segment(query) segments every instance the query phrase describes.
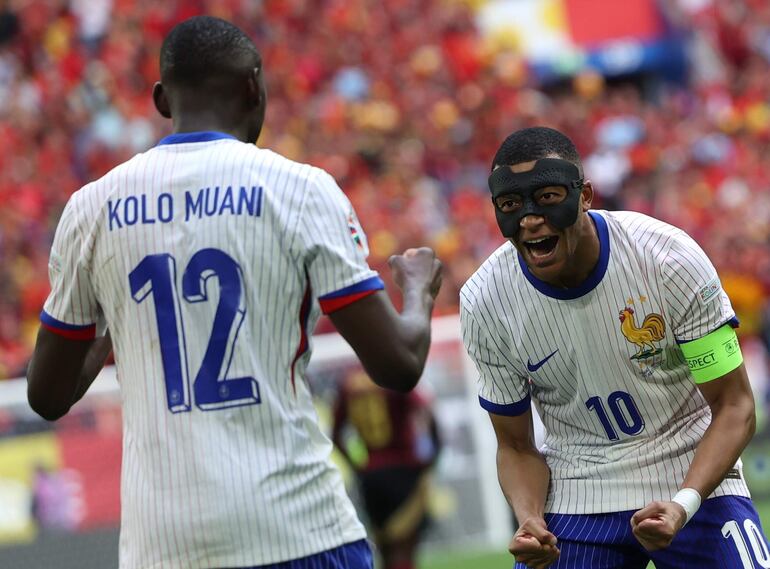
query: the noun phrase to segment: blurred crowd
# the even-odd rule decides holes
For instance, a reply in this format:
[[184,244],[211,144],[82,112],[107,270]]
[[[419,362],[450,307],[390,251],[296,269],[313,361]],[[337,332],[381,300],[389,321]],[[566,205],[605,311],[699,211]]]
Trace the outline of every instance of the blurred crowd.
[[250,33],[263,55],[269,93],[267,120],[259,145],[327,169],[351,198],[369,238],[372,265],[388,279],[387,256],[411,246],[430,244],[445,262],[445,284],[437,304],[438,314],[456,312],[459,288],[482,260],[501,243],[485,185],[492,157],[503,138],[517,128],[538,124],[556,127],[572,137],[584,157],[585,170],[600,194],[599,207],[639,210],[678,225],[695,237],[712,257],[738,311],[744,334],[760,335],[768,331],[763,318],[770,286],[770,4],[764,0],[683,0],[665,5],[669,20],[686,32],[690,61],[690,76],[678,86],[655,81],[653,77],[609,81],[588,69],[556,85],[540,85],[510,43],[483,35],[473,17],[482,0],[165,0],[0,0],[0,378],[23,375],[47,288],[47,256],[58,216],[71,193],[169,132],[170,124],[155,114],[149,93],[158,76],[157,57],[163,36],[177,21],[202,12],[229,19]]

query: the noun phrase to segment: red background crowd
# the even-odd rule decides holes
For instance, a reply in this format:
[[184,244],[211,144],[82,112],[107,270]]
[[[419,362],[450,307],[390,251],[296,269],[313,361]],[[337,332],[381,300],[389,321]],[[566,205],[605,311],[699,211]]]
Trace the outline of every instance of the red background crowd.
[[687,30],[690,70],[687,82],[675,85],[638,77],[609,81],[587,69],[556,85],[538,85],[528,65],[507,42],[487,36],[477,27],[474,12],[482,1],[412,0],[217,0],[142,2],[135,0],[0,0],[0,378],[23,376],[47,287],[47,257],[59,213],[73,191],[168,134],[171,125],[155,113],[149,93],[158,76],[157,57],[163,36],[177,21],[204,12],[233,21],[253,37],[264,58],[269,94],[267,122],[258,144],[329,170],[351,199],[369,238],[372,265],[387,278],[387,256],[412,246],[432,245],[446,264],[445,284],[437,303],[438,314],[456,312],[459,287],[501,241],[485,185],[492,157],[501,141],[514,129],[538,124],[556,127],[574,138],[600,196],[599,207],[638,210],[678,225],[695,237],[711,256],[738,311],[744,334],[763,334],[770,279],[770,4],[763,0],[685,1],[665,7],[672,22]]

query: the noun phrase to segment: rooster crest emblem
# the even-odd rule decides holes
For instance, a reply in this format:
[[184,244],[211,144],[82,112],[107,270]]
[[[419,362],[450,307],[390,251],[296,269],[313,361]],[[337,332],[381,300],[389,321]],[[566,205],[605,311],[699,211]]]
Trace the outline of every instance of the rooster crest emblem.
[[654,343],[661,341],[665,336],[665,323],[662,316],[656,313],[650,313],[645,317],[640,327],[636,325],[634,309],[627,306],[619,312],[619,319],[621,323],[621,330],[627,341],[633,344],[638,348],[638,352],[631,357],[632,360],[646,359],[659,354],[662,350]]

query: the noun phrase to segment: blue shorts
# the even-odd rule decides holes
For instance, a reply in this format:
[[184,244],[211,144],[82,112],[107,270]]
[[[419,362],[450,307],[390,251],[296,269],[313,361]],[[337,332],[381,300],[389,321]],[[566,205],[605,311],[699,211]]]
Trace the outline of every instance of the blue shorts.
[[[630,520],[635,511],[587,515],[545,514],[545,518],[550,531],[556,535],[561,553],[558,561],[549,569],[645,569],[650,560],[654,562],[656,569],[750,569],[770,567],[770,551],[757,513],[750,499],[736,496],[724,496],[706,500],[696,514],[678,534],[668,548],[652,552],[644,550],[632,533]],[[523,563],[515,563],[515,569],[526,569]]]
[[373,569],[373,559],[371,549],[367,541],[362,539],[358,541],[342,545],[336,548],[301,558],[288,561],[242,569]]

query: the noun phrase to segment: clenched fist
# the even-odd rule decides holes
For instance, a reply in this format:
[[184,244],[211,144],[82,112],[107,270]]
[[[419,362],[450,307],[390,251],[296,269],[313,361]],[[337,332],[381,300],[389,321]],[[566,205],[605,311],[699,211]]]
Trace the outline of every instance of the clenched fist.
[[442,263],[437,259],[434,251],[426,246],[414,249],[408,249],[401,255],[392,255],[388,261],[393,275],[394,282],[402,291],[409,287],[424,288],[434,299],[439,292],[442,279]]
[[671,543],[678,532],[684,525],[686,521],[686,514],[684,509],[680,504],[673,502],[656,501],[651,503],[634,514],[631,519],[631,525],[635,536],[644,548],[649,551],[665,548]]
[[548,530],[546,522],[541,518],[528,518],[518,529],[509,543],[509,551],[514,555],[517,562],[526,564],[529,569],[546,569],[559,558],[560,551],[557,546],[557,537]]

